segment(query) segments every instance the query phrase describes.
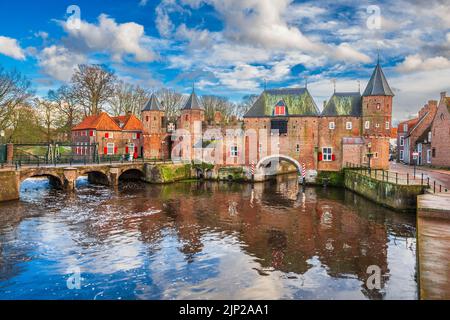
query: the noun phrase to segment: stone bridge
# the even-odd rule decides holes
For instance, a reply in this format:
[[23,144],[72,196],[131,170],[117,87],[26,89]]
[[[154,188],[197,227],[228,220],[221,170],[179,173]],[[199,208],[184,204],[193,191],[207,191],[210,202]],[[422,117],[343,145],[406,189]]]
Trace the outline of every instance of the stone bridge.
[[110,186],[116,186],[121,178],[129,179],[130,178],[143,178],[145,174],[146,163],[136,163],[98,164],[80,166],[52,166],[30,167],[21,167],[16,170],[13,168],[0,170],[0,201],[16,200],[19,199],[20,190],[20,186],[23,181],[29,178],[38,177],[47,177],[52,185],[59,188],[67,190],[75,190],[76,180],[81,176],[88,176],[88,182]]

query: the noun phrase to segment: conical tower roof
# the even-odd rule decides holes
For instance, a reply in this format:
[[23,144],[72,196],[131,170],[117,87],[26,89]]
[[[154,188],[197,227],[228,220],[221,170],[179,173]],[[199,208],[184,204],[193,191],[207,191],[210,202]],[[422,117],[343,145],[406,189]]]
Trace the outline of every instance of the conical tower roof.
[[158,99],[154,93],[153,93],[142,111],[162,111],[161,105]]
[[199,100],[197,95],[196,94],[194,88],[189,98],[182,109],[185,110],[204,110],[204,109]]
[[362,96],[395,96],[389,85],[380,64],[379,60],[368,84]]

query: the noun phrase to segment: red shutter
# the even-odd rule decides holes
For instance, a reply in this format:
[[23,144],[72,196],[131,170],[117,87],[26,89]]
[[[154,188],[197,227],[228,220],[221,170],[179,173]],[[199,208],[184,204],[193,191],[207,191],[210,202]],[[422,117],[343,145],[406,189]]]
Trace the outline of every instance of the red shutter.
[[108,152],[106,151],[108,151],[107,147],[104,147],[104,154],[105,156]]
[[129,148],[130,147],[126,146],[125,151],[126,154],[130,153],[129,152]]
[[94,131],[90,131],[90,135],[91,137],[94,136]]
[[318,161],[322,161],[323,159],[323,157],[322,152],[319,152],[318,155]]
[[134,152],[137,153],[138,152],[138,148],[136,145],[134,148]]
[[139,133],[137,133],[137,139],[140,139],[141,134]]
[[105,138],[109,138],[109,133],[105,133]]
[[118,152],[118,147],[115,147],[114,150],[114,154],[117,154]]
[[336,157],[333,153],[332,156],[332,161],[336,161]]

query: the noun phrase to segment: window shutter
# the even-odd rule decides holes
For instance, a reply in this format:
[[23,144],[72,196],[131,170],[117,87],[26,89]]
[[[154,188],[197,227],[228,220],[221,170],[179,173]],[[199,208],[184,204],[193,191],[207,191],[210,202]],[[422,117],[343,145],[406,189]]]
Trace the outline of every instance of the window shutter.
[[91,137],[94,136],[94,131],[90,131],[90,135]]
[[109,133],[105,133],[105,138],[109,138]]
[[128,145],[125,149],[125,153],[128,154],[129,153],[129,149]]
[[118,147],[114,147],[114,154],[117,154],[118,152]]
[[332,161],[336,161],[336,157],[335,154],[332,154]]
[[104,153],[105,155],[109,152],[108,151],[107,147],[104,147]]
[[318,155],[318,161],[322,161],[323,160],[323,156],[322,152],[319,152]]

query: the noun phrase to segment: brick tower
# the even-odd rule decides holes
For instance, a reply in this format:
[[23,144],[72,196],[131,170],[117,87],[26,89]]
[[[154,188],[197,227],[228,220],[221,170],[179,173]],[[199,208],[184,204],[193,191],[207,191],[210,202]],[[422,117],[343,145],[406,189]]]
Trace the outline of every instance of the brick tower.
[[164,115],[164,111],[162,110],[161,105],[154,93],[151,97],[141,112],[141,116],[143,124],[144,130],[143,137],[144,135],[144,157],[150,159],[161,159],[163,155],[162,145],[165,137]]
[[[389,85],[382,69],[378,58],[378,62],[367,86],[363,94],[362,103],[362,127],[361,132],[365,139],[366,147],[370,142],[372,155],[371,164],[372,168],[389,169],[389,144],[391,132],[392,106],[394,94]],[[367,162],[367,156],[364,161]]]

